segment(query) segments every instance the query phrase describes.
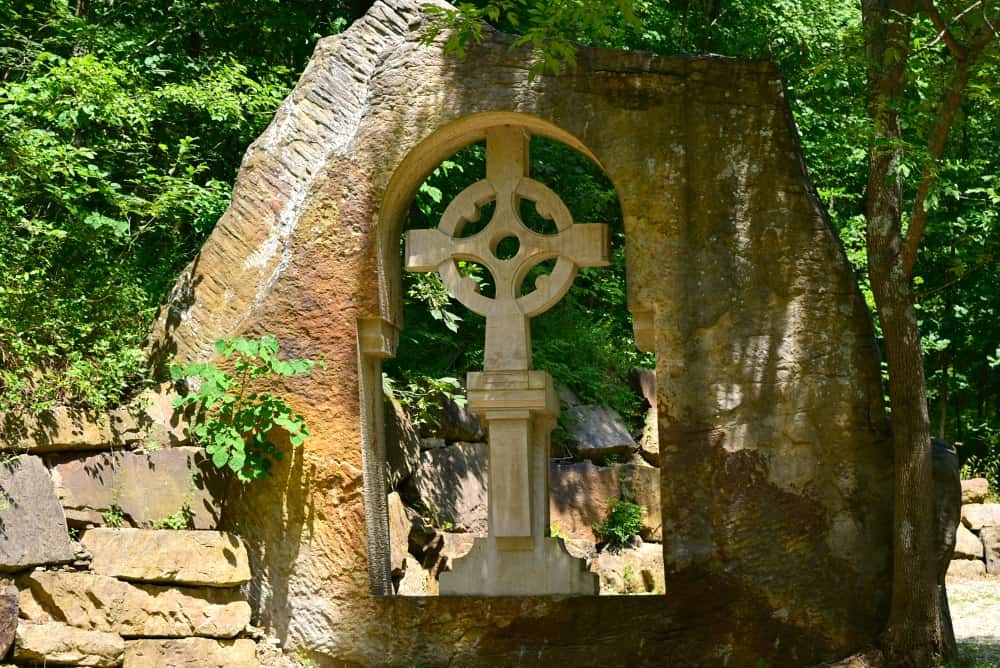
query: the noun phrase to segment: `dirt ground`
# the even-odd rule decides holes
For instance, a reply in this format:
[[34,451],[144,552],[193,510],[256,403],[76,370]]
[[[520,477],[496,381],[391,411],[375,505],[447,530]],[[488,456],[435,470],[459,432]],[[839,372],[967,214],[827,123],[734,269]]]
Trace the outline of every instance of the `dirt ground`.
[[949,579],[947,583],[948,596],[956,639],[959,645],[964,665],[972,666],[976,668],[1000,667],[1000,576],[981,579],[957,580]]

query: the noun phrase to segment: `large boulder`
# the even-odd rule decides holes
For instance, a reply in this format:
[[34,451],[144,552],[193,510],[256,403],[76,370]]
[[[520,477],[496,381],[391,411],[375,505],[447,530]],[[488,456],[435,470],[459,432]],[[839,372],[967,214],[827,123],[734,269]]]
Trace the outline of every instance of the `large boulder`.
[[641,506],[644,510],[642,521],[641,535],[643,540],[658,543],[662,541],[662,524],[660,498],[660,469],[648,465],[626,464],[618,467],[618,473],[621,489],[621,498]]
[[1000,504],[966,504],[961,507],[961,520],[964,525],[971,530],[978,531],[987,526],[1000,526]]
[[71,524],[78,526],[104,526],[107,517],[114,515],[127,525],[146,528],[173,515],[189,522],[192,529],[214,529],[218,527],[220,513],[221,485],[215,469],[199,447],[178,447],[141,452],[109,452],[80,456],[60,456],[51,458],[52,474],[61,503]]
[[260,665],[255,655],[256,645],[251,639],[219,640],[200,638],[186,638],[182,639],[152,639],[130,640],[126,642],[123,668],[255,668]]
[[123,638],[115,633],[81,629],[58,622],[36,623],[27,623],[19,624],[16,635],[14,659],[17,663],[35,664],[45,666],[81,666],[107,668],[121,665],[124,657],[125,645]]
[[985,502],[989,492],[989,484],[987,478],[973,478],[975,479],[962,480],[962,504],[977,504]]
[[469,532],[485,534],[488,522],[487,499],[488,448],[487,443],[457,442],[449,446],[421,452],[419,466],[401,490],[407,502],[429,517],[436,526]]
[[108,577],[85,572],[37,572],[17,578],[16,583],[20,591],[20,613],[23,620],[38,623],[62,621],[81,629],[116,633],[125,637],[178,637],[197,636],[231,638],[242,632],[250,620],[250,606],[236,590],[211,588],[173,588],[161,586],[133,584]]
[[384,413],[386,437],[386,463],[387,487],[390,491],[396,489],[409,478],[419,465],[420,460],[421,440],[402,404],[391,396],[384,395]]
[[987,573],[994,575],[1000,575],[1000,526],[983,527],[980,533],[980,537],[984,553],[986,569]]
[[28,455],[20,455],[5,460],[0,466],[0,489],[2,493],[0,509],[0,572],[23,570],[37,565],[67,563],[73,561],[74,553],[68,534],[66,520],[55,491],[52,478],[39,457]]
[[973,533],[963,525],[959,524],[957,530],[955,547],[954,552],[954,559],[984,559],[984,551],[983,544],[978,536]]
[[440,409],[435,412],[431,420],[425,423],[421,430],[421,435],[427,437],[436,437],[444,439],[448,443],[460,441],[471,442],[478,442],[486,440],[486,432],[479,418],[468,410],[466,406],[460,404],[447,397],[442,399]]
[[986,575],[986,569],[985,564],[982,560],[954,559],[950,564],[947,573],[947,579],[972,579],[982,577]]
[[551,463],[549,476],[550,488],[550,522],[553,532],[563,537],[581,539],[591,542],[597,541],[592,527],[606,518],[608,500],[620,498],[621,486],[617,469],[613,467],[600,467],[588,462],[568,464]]
[[238,537],[232,534],[210,531],[125,529],[91,529],[84,532],[81,541],[92,557],[92,569],[95,573],[127,580],[155,583],[166,583],[190,586],[231,587],[249,582],[251,576],[246,547]]
[[602,462],[610,457],[626,458],[638,447],[620,416],[614,409],[590,405],[580,405],[567,408],[565,421],[567,425],[567,430],[573,440],[577,458],[581,460],[588,460],[594,463]]

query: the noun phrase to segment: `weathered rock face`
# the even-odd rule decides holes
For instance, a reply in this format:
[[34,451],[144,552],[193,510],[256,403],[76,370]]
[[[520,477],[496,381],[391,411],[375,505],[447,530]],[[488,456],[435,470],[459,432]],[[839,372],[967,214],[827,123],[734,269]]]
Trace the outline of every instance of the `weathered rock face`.
[[64,407],[57,407],[36,418],[21,416],[0,416],[0,450],[30,451],[35,454],[59,450],[90,450],[97,447],[114,445],[116,440],[108,415],[83,413]]
[[102,453],[84,457],[53,456],[50,462],[57,491],[70,523],[82,526],[104,525],[103,514],[114,506],[120,511],[125,522],[137,526],[147,526],[186,509],[193,529],[213,529],[218,527],[220,488],[212,466],[199,447],[178,447],[144,452]]
[[603,551],[597,554],[591,565],[591,571],[599,575],[602,594],[638,594],[643,593],[664,594],[663,552],[659,545],[643,544],[637,549],[626,548],[618,552]]
[[991,527],[986,527],[981,530],[980,537],[984,551],[985,563],[987,573],[994,575],[1000,575],[1000,526],[995,526]]
[[551,464],[550,469],[550,524],[561,536],[587,540],[593,543],[597,541],[593,531],[593,525],[605,519],[608,500],[620,497],[620,482],[617,469],[610,467],[599,467],[587,462],[572,464]]
[[121,529],[90,529],[83,534],[81,541],[92,557],[92,570],[97,574],[129,580],[156,583],[167,583],[192,586],[231,587],[246,583],[251,579],[247,551],[242,541],[234,535],[220,532],[201,531]]
[[430,570],[424,569],[418,561],[412,557],[407,556],[404,561],[400,579],[396,588],[396,594],[403,596],[433,596],[438,595],[438,582]]
[[437,413],[435,423],[426,425],[423,435],[438,437],[450,443],[458,441],[471,442],[477,442],[485,440],[486,436],[485,430],[479,419],[465,407],[461,406],[451,399],[446,398],[442,402],[441,410]]
[[108,668],[122,664],[126,644],[120,635],[113,633],[80,629],[57,622],[39,623],[22,623],[17,629],[14,658],[19,663],[37,663],[43,665],[89,666]]
[[420,456],[420,464],[402,490],[411,505],[421,507],[436,519],[436,524],[450,523],[456,528],[464,531],[485,533],[487,526],[487,444],[458,442],[445,447],[423,451]]
[[169,384],[165,384],[157,388],[151,388],[143,391],[127,406],[118,409],[111,414],[111,425],[116,441],[128,446],[140,445],[149,449],[168,447],[176,447],[190,444],[189,423],[185,414],[174,409],[172,401],[177,394]]
[[20,596],[21,618],[30,622],[41,623],[61,621],[80,629],[117,633],[125,637],[175,637],[198,636],[230,638],[243,631],[250,620],[250,608],[237,591],[208,588],[169,588],[153,585],[132,584],[104,576],[81,572],[35,572],[17,579]]
[[409,541],[411,522],[407,514],[406,509],[398,493],[394,492],[388,495],[387,504],[389,524],[390,543],[391,547],[390,554],[390,563],[393,576],[401,575],[405,566],[404,561],[409,555]]
[[640,505],[644,510],[641,533],[643,540],[657,542],[662,541],[662,526],[660,488],[660,471],[656,468],[629,464],[618,467],[621,490],[621,497],[627,501]]
[[985,527],[1000,526],[1000,504],[966,504],[961,507],[961,520],[964,525],[971,530],[978,531]]
[[0,586],[0,657],[5,657],[14,641],[18,623],[18,613],[19,609],[18,594],[16,588],[11,585]]
[[646,401],[647,405],[642,434],[639,443],[639,451],[644,460],[655,466],[660,466],[659,448],[658,415],[656,393],[656,381],[655,370],[638,368],[632,370],[632,380],[635,387]]
[[67,563],[75,558],[69,539],[65,517],[54,490],[52,478],[40,459],[30,455],[20,455],[0,464],[0,487],[3,504],[0,508],[0,571],[15,571],[46,563]]
[[[490,31],[461,61],[419,44],[420,12],[417,0],[380,1],[345,33],[320,42],[311,64],[267,131],[248,151],[229,210],[176,286],[150,339],[154,353],[184,361],[210,358],[216,338],[272,332],[294,356],[327,359],[327,369],[274,383],[311,425],[311,439],[276,469],[274,478],[241,495],[231,521],[251,547],[259,621],[288,643],[338,663],[492,665],[518,662],[591,664],[601,658],[638,665],[660,665],[664,656],[681,657],[676,665],[713,665],[723,651],[733,665],[808,665],[850,654],[876,637],[887,616],[891,535],[891,457],[871,322],[847,262],[803,168],[780,77],[772,64],[582,49],[575,69],[529,80],[530,53],[509,48],[513,39]],[[625,219],[629,298],[641,346],[655,351],[667,596],[557,600],[370,598],[369,591],[390,592],[388,524],[384,517],[385,463],[377,445],[380,359],[391,354],[400,325],[399,235],[414,192],[437,163],[502,122],[562,141],[596,159],[616,185]],[[649,638],[642,648],[621,642],[638,628]],[[602,628],[592,642],[579,643],[579,628]]]
[[578,405],[566,409],[566,420],[568,424],[568,431],[576,443],[577,457],[596,463],[601,462],[609,456],[625,457],[637,448],[637,444],[629,433],[618,413],[610,409],[598,406]]
[[409,478],[419,465],[421,445],[420,437],[400,403],[387,395],[384,401],[385,426],[386,432],[386,459],[388,480],[387,485],[389,489],[394,489]]
[[973,478],[975,479],[964,480],[961,482],[962,488],[962,504],[973,504],[984,503],[988,495],[989,489],[988,480],[985,478]]
[[983,544],[978,536],[974,534],[963,525],[960,524],[957,529],[957,533],[954,554],[954,559],[984,559],[984,554]]
[[986,575],[986,570],[985,563],[979,560],[961,559],[956,559],[951,562],[947,574],[948,579],[966,579],[982,577]]
[[125,642],[124,668],[254,668],[259,665],[255,655],[256,644],[251,640],[243,639],[223,641],[200,638],[186,638],[184,639],[152,639],[132,640]]

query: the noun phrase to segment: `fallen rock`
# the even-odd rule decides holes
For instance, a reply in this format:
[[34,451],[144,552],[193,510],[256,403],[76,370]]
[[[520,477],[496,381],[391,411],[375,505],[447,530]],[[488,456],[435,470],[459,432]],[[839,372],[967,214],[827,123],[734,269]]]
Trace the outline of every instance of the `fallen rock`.
[[962,506],[961,513],[961,519],[963,524],[971,530],[976,531],[981,529],[985,526],[1000,526],[1000,504],[968,504]]
[[450,523],[453,528],[460,531],[485,533],[487,529],[487,457],[488,447],[486,443],[459,442],[444,448],[422,451],[420,458],[420,465],[401,490],[407,502],[421,511],[438,527],[446,527]]
[[428,437],[439,437],[450,443],[455,442],[481,442],[486,440],[486,432],[479,419],[464,406],[459,405],[448,397],[442,400],[441,408],[430,422],[421,429],[421,436]]
[[238,591],[213,588],[173,588],[154,585],[140,585],[86,572],[54,572],[36,571],[29,575],[19,577],[16,582],[20,592],[21,619],[41,623],[59,620],[81,629],[118,633],[126,637],[175,637],[198,636],[229,638],[241,633],[250,620],[250,607]]
[[52,478],[40,458],[30,455],[19,455],[5,461],[0,467],[0,554],[0,572],[18,571],[39,565],[68,563],[74,560],[74,552],[68,534],[66,520],[55,491]]
[[966,579],[982,577],[986,575],[986,567],[984,562],[979,560],[959,559],[951,560],[947,573],[948,579]]
[[125,651],[125,643],[121,636],[114,633],[80,629],[57,622],[40,623],[23,623],[18,626],[15,643],[14,660],[18,663],[34,663],[46,666],[58,665],[100,667],[112,667],[121,665]]
[[957,530],[956,541],[954,553],[954,559],[983,559],[984,553],[983,544],[978,536],[974,534],[963,525],[959,524]]
[[429,571],[434,578],[438,578],[442,572],[451,570],[453,561],[467,554],[472,548],[476,536],[472,534],[444,532],[439,532],[423,552],[422,566]]
[[575,442],[577,458],[581,460],[603,461],[610,456],[626,456],[636,449],[637,445],[625,426],[617,411],[599,406],[587,405],[571,406],[566,412],[566,420],[569,434]]
[[0,658],[6,656],[15,639],[16,632],[18,625],[18,615],[19,607],[17,590],[13,585],[7,584],[0,587]]
[[992,575],[1000,575],[1000,526],[983,527],[980,533],[980,537],[984,551],[986,572]]
[[109,510],[119,512],[125,523],[134,526],[148,526],[180,512],[193,529],[217,529],[220,513],[221,486],[214,468],[201,449],[194,447],[179,447],[145,452],[109,452],[80,457],[74,455],[51,458],[52,474],[60,500],[71,524],[78,526],[104,526]]
[[81,541],[92,557],[92,570],[97,574],[135,581],[155,583],[168,583],[192,586],[231,587],[248,582],[251,576],[247,550],[242,540],[233,534],[211,531],[122,529],[92,529],[84,532]]
[[429,569],[425,569],[415,558],[407,556],[404,561],[404,566],[400,574],[400,578],[396,585],[396,594],[408,596],[437,596],[439,592],[438,582]]
[[117,442],[133,447],[153,449],[164,447],[176,447],[191,444],[191,438],[189,433],[190,421],[184,411],[174,408],[173,401],[178,395],[171,383],[166,383],[156,388],[149,388],[143,391],[127,405],[111,412],[111,425]]
[[256,644],[251,639],[225,640],[216,640],[200,638],[185,638],[183,639],[151,639],[131,640],[125,643],[124,668],[254,668],[260,665],[256,657]]
[[396,576],[403,572],[405,558],[409,555],[409,539],[411,528],[411,522],[401,498],[397,492],[391,492],[387,498],[387,504],[390,542],[390,564],[392,575]]
[[68,450],[93,450],[114,445],[116,441],[109,417],[105,414],[94,414],[65,407],[56,407],[39,416],[18,416],[10,413],[0,423],[0,450],[29,451],[34,454]]
[[388,395],[384,395],[384,406],[386,442],[387,488],[391,491],[396,489],[413,474],[420,462],[421,439],[400,402]]
[[626,548],[617,552],[603,551],[597,554],[591,562],[590,567],[591,572],[597,573],[600,579],[601,594],[633,594],[650,593],[663,594],[665,590],[665,582],[662,547],[654,544],[643,544],[638,549]]
[[562,537],[586,540],[593,543],[597,540],[592,526],[604,520],[607,512],[607,500],[620,497],[621,488],[617,469],[610,467],[600,467],[588,462],[568,464],[551,463],[549,476],[550,486],[550,522],[552,531]]
[[988,495],[989,489],[988,480],[985,478],[973,478],[975,479],[964,480],[961,482],[962,488],[962,504],[977,504],[984,503]]
[[645,511],[642,520],[642,526],[640,534],[643,540],[653,542],[662,542],[662,526],[660,496],[660,469],[653,467],[641,466],[627,464],[618,467],[618,472],[622,498],[643,507]]

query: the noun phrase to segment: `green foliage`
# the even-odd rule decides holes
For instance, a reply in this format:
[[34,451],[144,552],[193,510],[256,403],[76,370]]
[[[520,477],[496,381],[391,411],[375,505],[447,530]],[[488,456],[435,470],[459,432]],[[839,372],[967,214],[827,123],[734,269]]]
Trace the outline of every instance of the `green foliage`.
[[561,527],[558,522],[552,522],[550,526],[550,537],[554,539],[559,539],[564,540],[568,537],[562,533]]
[[124,514],[121,508],[114,502],[109,508],[101,513],[101,516],[106,526],[113,528],[119,528],[123,527],[125,523],[124,518]]
[[194,407],[197,419],[192,434],[196,442],[204,447],[215,467],[232,471],[244,483],[268,477],[274,461],[284,457],[273,439],[279,429],[286,433],[292,448],[302,445],[309,433],[302,416],[292,411],[283,397],[252,389],[263,381],[309,373],[319,363],[311,360],[282,360],[278,358],[279,346],[276,337],[268,335],[257,339],[232,338],[217,341],[215,348],[231,368],[232,372],[209,363],[173,364],[169,370],[174,381],[187,380],[196,387],[192,393],[174,399],[175,408]]
[[607,543],[611,549],[620,549],[628,545],[629,541],[640,532],[642,525],[642,518],[646,511],[644,507],[628,501],[613,498],[608,500],[606,517],[603,521],[593,526],[594,533],[600,541]]
[[193,528],[194,514],[190,506],[189,502],[185,502],[178,511],[151,523],[153,529],[175,530],[181,530]]

